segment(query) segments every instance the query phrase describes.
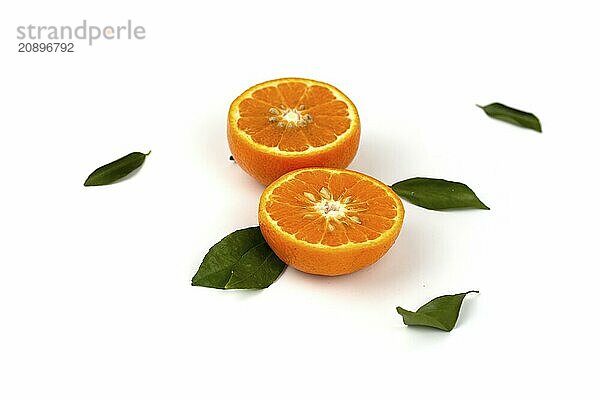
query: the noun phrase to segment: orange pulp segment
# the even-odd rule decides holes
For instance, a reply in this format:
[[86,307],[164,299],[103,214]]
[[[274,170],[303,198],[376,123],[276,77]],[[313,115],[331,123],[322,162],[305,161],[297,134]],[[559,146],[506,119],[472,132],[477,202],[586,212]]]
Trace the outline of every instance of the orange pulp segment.
[[289,152],[296,152],[307,151],[309,147],[318,148],[333,142],[350,128],[351,119],[347,100],[340,96],[336,97],[331,89],[318,83],[309,83],[304,80],[298,81],[288,79],[282,82],[256,89],[239,103],[239,118],[237,122],[238,128],[245,132],[255,143]]

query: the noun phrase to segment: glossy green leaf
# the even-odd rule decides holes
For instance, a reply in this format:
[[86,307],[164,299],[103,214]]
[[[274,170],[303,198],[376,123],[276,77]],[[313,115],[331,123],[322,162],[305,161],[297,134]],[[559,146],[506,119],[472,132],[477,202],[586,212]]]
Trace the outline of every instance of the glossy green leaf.
[[146,154],[138,152],[134,152],[98,168],[90,174],[84,183],[84,186],[98,186],[111,184],[123,178],[142,166],[146,157],[151,153],[149,152]]
[[286,267],[285,263],[279,259],[267,244],[258,227],[251,227],[236,231],[228,235],[209,249],[192,281],[192,285],[223,289],[262,289],[269,286],[279,277]]
[[402,198],[418,206],[433,210],[461,209],[468,208],[483,209],[490,210],[476,195],[468,186],[462,183],[430,178],[412,178],[395,183],[391,187]]
[[452,295],[446,295],[435,298],[419,308],[416,312],[409,311],[399,307],[396,308],[397,312],[403,317],[403,322],[409,326],[425,326],[435,328],[449,332],[454,328],[457,320],[464,297],[470,293],[480,293],[477,291],[473,290],[468,292]]
[[541,125],[539,119],[534,114],[516,109],[510,107],[500,103],[493,103],[485,106],[476,105],[481,108],[482,108],[489,117],[500,120],[525,128],[531,129],[541,133],[542,131]]

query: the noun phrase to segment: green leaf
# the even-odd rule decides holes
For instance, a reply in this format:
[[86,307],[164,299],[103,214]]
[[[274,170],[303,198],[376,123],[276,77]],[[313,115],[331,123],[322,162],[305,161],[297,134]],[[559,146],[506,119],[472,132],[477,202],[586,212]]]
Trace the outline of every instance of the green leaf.
[[473,290],[468,292],[452,295],[446,295],[435,298],[419,308],[416,312],[409,311],[399,307],[396,308],[397,312],[403,317],[404,324],[411,326],[426,326],[436,328],[448,332],[452,330],[455,326],[464,297],[470,293],[480,293],[477,291]]
[[262,289],[268,287],[279,277],[286,267],[285,263],[279,259],[267,244],[258,227],[250,227],[233,232],[209,249],[192,281],[192,285],[223,289]]
[[482,108],[487,115],[492,118],[497,119],[525,128],[531,129],[541,133],[542,131],[541,125],[539,119],[534,114],[509,107],[500,103],[493,103],[486,106],[476,105],[481,108]]
[[84,183],[84,186],[96,186],[107,185],[115,182],[128,175],[143,165],[146,156],[150,155],[150,151],[146,154],[138,152],[134,152],[98,168],[90,174]]
[[468,186],[462,183],[430,178],[413,178],[395,183],[391,187],[398,195],[411,203],[421,207],[433,210],[440,210],[469,208],[490,210],[476,195]]

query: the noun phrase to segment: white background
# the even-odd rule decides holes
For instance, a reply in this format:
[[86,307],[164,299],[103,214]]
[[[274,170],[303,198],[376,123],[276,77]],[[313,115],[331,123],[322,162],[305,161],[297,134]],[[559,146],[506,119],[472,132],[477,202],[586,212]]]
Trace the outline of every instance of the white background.
[[[0,399],[366,398],[522,398],[526,397],[597,398],[598,177],[599,13],[593,2],[463,2],[310,2],[130,2],[106,0],[87,5],[80,1],[14,1],[1,4],[0,120],[1,228],[0,275]],[[228,105],[239,93],[257,82],[284,76],[302,76],[329,82],[341,88],[357,105],[363,126],[360,150],[350,167],[390,183],[416,176],[443,178],[468,183],[492,211],[432,212],[406,204],[405,226],[393,249],[375,266],[346,277],[315,277],[289,269],[268,289],[257,292],[230,292],[190,286],[190,280],[209,247],[233,230],[257,224],[257,201],[263,188],[228,160],[225,123]],[[97,41],[93,46],[77,41],[74,54],[17,54],[17,25],[79,25],[84,18],[96,25],[143,24],[148,37],[141,41]],[[457,327],[450,333],[404,326],[395,306],[415,309],[433,297],[474,289],[482,293],[466,297]],[[92,169],[130,152],[153,150],[144,167],[133,178],[109,187],[83,188],[83,182]],[[476,106],[496,101],[536,113],[542,121],[543,135],[487,118]]]

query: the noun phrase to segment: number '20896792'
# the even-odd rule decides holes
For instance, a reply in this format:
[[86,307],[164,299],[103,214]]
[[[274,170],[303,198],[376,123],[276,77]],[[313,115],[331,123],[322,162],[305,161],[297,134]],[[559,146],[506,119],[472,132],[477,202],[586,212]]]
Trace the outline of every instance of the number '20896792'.
[[38,43],[22,42],[18,44],[18,52],[65,52],[74,53],[74,43],[57,42],[51,43]]

